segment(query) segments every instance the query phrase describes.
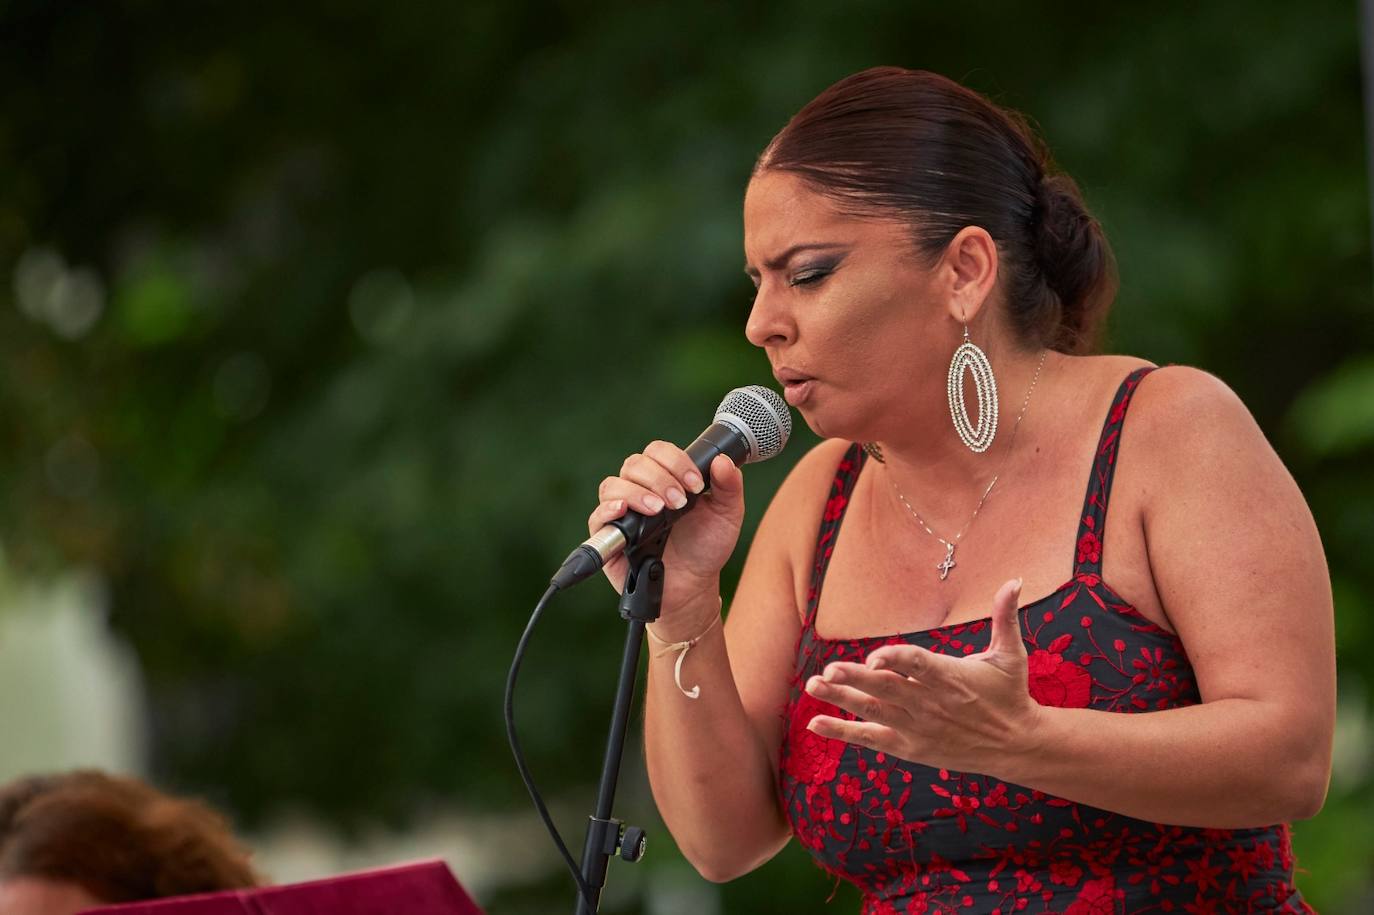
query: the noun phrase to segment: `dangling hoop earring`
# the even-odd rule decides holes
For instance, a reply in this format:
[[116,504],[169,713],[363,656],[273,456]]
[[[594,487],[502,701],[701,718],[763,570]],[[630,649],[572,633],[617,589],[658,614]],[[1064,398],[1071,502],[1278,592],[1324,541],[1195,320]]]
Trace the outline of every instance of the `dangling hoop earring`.
[[[950,364],[948,376],[948,396],[951,415],[957,433],[962,442],[975,453],[985,452],[993,441],[998,423],[998,400],[995,378],[985,353],[970,341],[967,325],[964,325],[964,341],[956,350]],[[979,421],[976,428],[972,425],[964,395],[963,375],[966,368],[972,373],[977,396]]]

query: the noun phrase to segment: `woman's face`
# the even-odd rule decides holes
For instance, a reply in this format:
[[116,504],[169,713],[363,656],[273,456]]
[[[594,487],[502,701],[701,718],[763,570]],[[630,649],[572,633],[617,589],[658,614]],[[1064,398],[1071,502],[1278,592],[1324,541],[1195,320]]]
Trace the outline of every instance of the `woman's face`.
[[937,296],[934,272],[918,265],[908,228],[898,221],[878,218],[860,219],[842,214],[829,199],[808,189],[800,177],[784,172],[763,172],[750,182],[743,205],[746,270],[758,289],[746,328],[747,339],[765,350],[786,397],[820,436],[859,439],[883,438],[880,423],[911,419],[912,405],[930,399],[913,397],[916,378],[937,378],[942,387],[944,370],[935,354],[951,352],[962,334]]

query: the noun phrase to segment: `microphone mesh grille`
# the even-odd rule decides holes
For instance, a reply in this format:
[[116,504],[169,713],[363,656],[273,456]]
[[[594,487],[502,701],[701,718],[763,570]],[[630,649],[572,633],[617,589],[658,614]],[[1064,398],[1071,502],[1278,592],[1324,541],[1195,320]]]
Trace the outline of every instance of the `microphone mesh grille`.
[[721,402],[716,412],[716,421],[731,421],[745,432],[752,443],[747,463],[769,459],[781,451],[790,437],[792,418],[785,401],[772,389],[757,384],[731,390]]

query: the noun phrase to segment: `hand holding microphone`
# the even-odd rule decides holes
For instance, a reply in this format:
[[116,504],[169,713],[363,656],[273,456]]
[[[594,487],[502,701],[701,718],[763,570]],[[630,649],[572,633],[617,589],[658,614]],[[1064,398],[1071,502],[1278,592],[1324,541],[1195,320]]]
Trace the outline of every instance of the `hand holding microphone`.
[[[630,861],[642,854],[643,830],[628,828],[610,815],[624,743],[643,634],[678,652],[674,676],[678,688],[691,700],[699,697],[701,688],[686,689],[681,682],[682,663],[689,648],[699,640],[701,627],[695,622],[709,617],[711,627],[719,622],[719,573],[738,541],[744,508],[742,477],[737,465],[772,457],[785,445],[791,429],[791,416],[781,398],[770,389],[752,385],[729,392],[717,410],[714,422],[685,450],[660,440],[625,460],[618,475],[605,478],[599,488],[599,505],[589,518],[590,537],[573,551],[552,579],[517,646],[507,680],[504,711],[507,734],[522,780],[580,890],[577,912],[596,912],[610,856],[618,851]],[[562,840],[524,762],[515,730],[514,687],[532,630],[555,594],[603,570],[617,590],[623,591],[631,558],[651,569],[652,586],[639,588],[627,597],[630,621],[596,811],[590,820],[581,870]],[[658,539],[674,528],[659,562]],[[657,614],[657,634],[644,625]]]
[[791,416],[783,400],[770,388],[752,386],[731,390],[718,408],[714,422],[686,449],[658,440],[625,460],[618,475],[605,478],[598,488],[599,504],[587,520],[591,537],[571,555],[553,581],[564,588],[602,568],[616,589],[621,591],[629,568],[623,551],[671,524],[673,530],[664,557],[665,575],[661,629],[670,633],[677,628],[670,619],[675,611],[709,596],[713,611],[719,591],[719,573],[737,544],[744,512],[742,475],[737,465],[767,459],[781,450],[790,434]]

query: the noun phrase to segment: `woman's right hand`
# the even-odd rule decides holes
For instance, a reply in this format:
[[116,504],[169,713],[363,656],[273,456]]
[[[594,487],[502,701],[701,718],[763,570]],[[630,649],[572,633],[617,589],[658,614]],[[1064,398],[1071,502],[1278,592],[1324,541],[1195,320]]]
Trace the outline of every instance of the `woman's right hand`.
[[[710,488],[690,511],[675,522],[664,555],[665,577],[661,620],[654,625],[659,636],[670,641],[692,639],[710,620],[706,612],[718,613],[719,573],[738,542],[744,511],[742,473],[726,455],[717,456],[710,468]],[[687,493],[701,493],[705,484],[686,451],[673,444],[657,440],[624,461],[618,476],[605,477],[598,490],[600,502],[587,521],[590,534],[633,509],[647,516],[684,505]],[[629,563],[623,553],[604,566],[604,573],[618,591],[623,591]]]

